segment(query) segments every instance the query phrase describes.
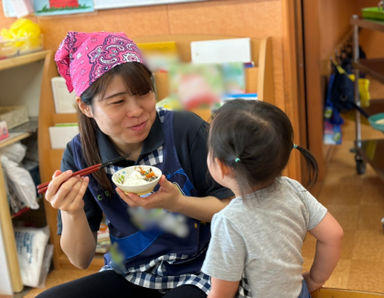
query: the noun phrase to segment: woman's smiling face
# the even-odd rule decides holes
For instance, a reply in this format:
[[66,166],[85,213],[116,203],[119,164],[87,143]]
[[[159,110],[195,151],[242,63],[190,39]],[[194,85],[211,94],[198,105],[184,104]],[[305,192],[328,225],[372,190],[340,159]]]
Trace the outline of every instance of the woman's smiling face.
[[141,143],[146,139],[156,118],[156,101],[154,92],[151,91],[143,95],[132,95],[129,89],[120,75],[115,75],[111,80],[103,95],[99,94],[94,97],[92,108],[86,115],[94,119],[102,132],[110,137],[113,142],[120,148]]

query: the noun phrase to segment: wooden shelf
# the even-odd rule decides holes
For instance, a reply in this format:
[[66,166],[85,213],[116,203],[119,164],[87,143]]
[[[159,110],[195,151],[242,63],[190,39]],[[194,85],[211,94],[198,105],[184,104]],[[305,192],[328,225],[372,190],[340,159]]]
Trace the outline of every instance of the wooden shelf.
[[0,148],[1,148],[5,147],[22,140],[29,137],[30,136],[35,132],[37,131],[37,119],[35,118],[31,118],[29,119],[31,120],[26,123],[20,125],[12,129],[10,129],[8,138],[5,139],[0,141]]
[[383,113],[384,111],[384,99],[372,99],[371,98],[369,107],[365,107],[364,110],[369,114],[367,115],[371,115],[379,113]]
[[384,58],[380,58],[376,59],[360,59],[358,63],[353,63],[353,66],[366,73],[370,75],[375,79],[381,82],[382,83],[384,83]]
[[32,134],[28,132],[13,132],[15,133],[10,132],[8,138],[4,139],[5,140],[0,141],[0,148],[2,148],[10,145],[26,138],[30,136]]
[[[15,292],[20,292],[23,288],[23,284],[19,265],[18,261],[17,250],[12,221],[12,216],[15,216],[19,214],[11,214],[6,191],[6,183],[3,171],[0,162],[0,223],[2,234],[5,240],[4,241],[5,252],[10,273],[10,277],[12,289]],[[39,51],[36,52],[5,59],[0,61],[0,71],[10,70],[15,67],[26,66],[26,69],[21,69],[20,74],[27,70],[31,67],[34,68],[34,65],[27,65],[39,61],[47,61],[50,51]],[[35,118],[30,118],[29,122],[9,130],[9,136],[0,142],[0,148],[5,147],[29,137],[37,131],[37,117]],[[7,82],[2,80],[2,88],[3,92],[11,92],[13,88],[21,88],[7,85]],[[23,100],[23,98],[17,97],[11,97],[13,102],[17,103]],[[25,78],[16,77],[19,83]],[[5,78],[12,71],[3,73]],[[12,80],[16,79],[11,75]],[[46,65],[41,65],[44,69]],[[26,101],[29,101],[29,96]]]
[[54,114],[53,116],[53,120],[55,124],[60,123],[78,123],[77,114]]
[[362,28],[378,31],[384,32],[384,21],[380,21],[372,20],[357,18],[352,18],[350,23],[353,25],[357,25]]
[[27,64],[45,59],[46,56],[48,51],[40,51],[36,52],[24,55],[8,58],[1,60],[0,61],[0,71],[8,69]]

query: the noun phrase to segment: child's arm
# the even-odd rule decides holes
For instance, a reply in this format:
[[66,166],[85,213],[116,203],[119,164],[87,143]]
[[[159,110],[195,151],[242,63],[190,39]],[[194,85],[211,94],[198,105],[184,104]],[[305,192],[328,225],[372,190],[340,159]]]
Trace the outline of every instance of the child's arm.
[[237,292],[239,285],[239,281],[229,281],[218,279],[211,277],[211,290],[207,298],[233,298]]
[[327,213],[320,223],[316,227],[309,231],[317,240],[315,257],[309,273],[304,274],[304,277],[307,283],[309,291],[312,292],[322,286],[330,276],[336,265],[340,257],[343,234],[342,228],[333,216],[328,211]]

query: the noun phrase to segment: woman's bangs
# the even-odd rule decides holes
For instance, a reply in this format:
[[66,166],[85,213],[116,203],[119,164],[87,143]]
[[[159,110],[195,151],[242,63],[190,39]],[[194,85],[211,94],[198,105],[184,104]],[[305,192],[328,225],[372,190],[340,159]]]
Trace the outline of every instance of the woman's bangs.
[[126,84],[132,95],[144,95],[148,93],[153,90],[152,75],[145,65],[135,62],[125,63],[123,68],[121,74]]

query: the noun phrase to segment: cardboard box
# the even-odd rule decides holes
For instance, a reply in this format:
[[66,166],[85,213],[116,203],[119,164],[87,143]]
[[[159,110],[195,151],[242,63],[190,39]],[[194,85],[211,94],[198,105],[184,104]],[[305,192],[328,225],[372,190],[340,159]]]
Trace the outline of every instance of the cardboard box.
[[0,121],[6,121],[8,129],[11,129],[15,127],[25,123],[29,121],[28,112],[26,106],[22,105],[18,106],[0,106]]

